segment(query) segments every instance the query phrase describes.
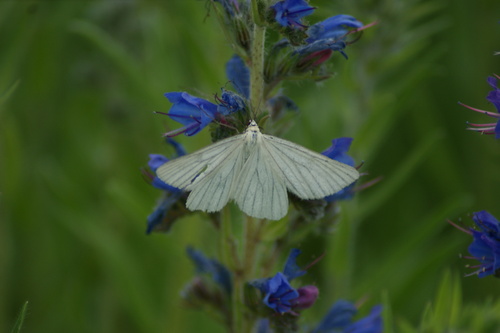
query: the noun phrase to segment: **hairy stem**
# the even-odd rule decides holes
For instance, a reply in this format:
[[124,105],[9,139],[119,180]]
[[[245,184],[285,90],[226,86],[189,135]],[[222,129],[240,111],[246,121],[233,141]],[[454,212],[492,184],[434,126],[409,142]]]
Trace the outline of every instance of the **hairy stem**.
[[254,25],[251,52],[251,62],[250,85],[250,102],[251,108],[255,118],[259,115],[263,106],[264,77],[263,73],[264,67],[264,54],[265,38],[266,28],[258,25]]

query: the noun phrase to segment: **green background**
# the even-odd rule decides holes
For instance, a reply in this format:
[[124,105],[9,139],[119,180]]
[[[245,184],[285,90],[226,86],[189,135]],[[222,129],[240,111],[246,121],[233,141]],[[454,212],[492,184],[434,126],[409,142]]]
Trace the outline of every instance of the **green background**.
[[[204,312],[185,308],[178,293],[195,273],[184,252],[188,243],[214,256],[214,228],[197,215],[180,220],[169,234],[145,235],[145,221],[160,193],[144,181],[139,169],[146,165],[150,153],[171,154],[163,142],[162,133],[179,125],[151,111],[167,112],[170,106],[163,92],[186,91],[209,100],[227,84],[223,65],[233,54],[212,13],[207,15],[206,1],[25,1],[0,1],[0,332],[9,332],[24,301],[30,302],[23,332],[216,332],[222,329]],[[463,266],[475,262],[457,258],[459,253],[465,254],[471,237],[448,225],[446,218],[470,226],[469,213],[485,209],[499,217],[500,147],[493,137],[465,131],[466,121],[491,123],[492,119],[465,109],[457,101],[486,110],[495,110],[484,98],[490,89],[486,82],[487,76],[499,72],[500,57],[492,54],[500,49],[500,1],[461,1],[324,0],[311,2],[318,8],[310,23],[341,13],[351,14],[366,23],[378,20],[378,25],[368,30],[359,42],[348,48],[349,61],[337,55],[331,60],[336,76],[325,82],[286,83],[284,92],[295,100],[301,111],[285,138],[321,152],[337,136],[355,137],[351,152],[357,161],[364,161],[365,182],[380,176],[384,179],[341,207],[346,213],[336,234],[318,235],[299,245],[307,254],[300,263],[327,250],[327,255],[303,280],[320,286],[321,296],[315,309],[304,312],[307,321],[319,320],[333,301],[341,297],[355,301],[366,296],[370,305],[380,303],[382,294],[389,296],[395,323],[406,320],[415,327],[428,303],[433,300],[443,273],[449,270],[460,277],[473,270]],[[491,277],[480,279],[474,276],[461,279],[464,304],[480,305],[499,294],[499,281]],[[210,143],[207,129],[193,138],[178,137],[190,152]]]

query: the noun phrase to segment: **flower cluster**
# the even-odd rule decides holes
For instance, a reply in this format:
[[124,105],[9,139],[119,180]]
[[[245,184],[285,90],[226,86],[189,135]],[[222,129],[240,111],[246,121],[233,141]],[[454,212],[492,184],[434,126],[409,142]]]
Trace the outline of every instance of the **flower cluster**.
[[[153,187],[162,190],[162,194],[156,207],[152,213],[148,216],[146,233],[149,234],[153,231],[157,231],[168,232],[175,221],[181,216],[188,212],[183,207],[182,201],[185,201],[184,193],[179,189],[165,183],[156,176],[156,171],[160,166],[169,161],[170,160],[163,155],[159,154],[150,154],[149,159],[148,166],[151,171],[143,170],[143,174]],[[171,138],[167,138],[166,142],[174,148],[176,157],[182,156],[186,154],[184,148],[178,143]]]
[[[351,42],[346,39],[348,35],[364,28],[362,23],[350,15],[337,15],[308,27],[302,23],[302,18],[312,13],[315,9],[302,0],[287,0],[278,2],[267,9],[273,14],[268,23],[290,28],[283,38],[270,47],[264,66],[264,88],[266,103],[272,108],[269,112],[275,121],[283,109],[297,109],[292,101],[284,103],[274,103],[281,95],[271,96],[270,92],[281,82],[291,78],[295,80],[299,77],[305,79],[322,80],[330,75],[323,66],[335,50],[347,58],[344,50]],[[218,17],[234,38],[235,44],[241,46],[240,52],[229,60],[226,65],[226,73],[236,92],[223,90],[221,98],[216,98],[216,103],[182,92],[172,92],[164,94],[173,105],[167,115],[172,119],[180,123],[184,127],[165,133],[169,137],[183,134],[190,136],[197,134],[204,128],[215,121],[240,129],[241,123],[246,124],[250,118],[249,102],[250,70],[247,65],[251,55],[248,45],[250,39],[248,25],[251,20],[250,8],[246,3],[233,0],[219,1],[223,10],[217,10]],[[301,31],[300,38],[290,33]],[[235,120],[234,113],[241,113],[241,117]],[[277,105],[282,105],[281,110],[275,110]],[[223,137],[217,135],[213,138],[217,140]]]
[[[263,305],[272,310],[272,313],[267,312],[268,319],[260,322],[260,330],[268,333],[270,326],[279,326],[284,320],[288,319],[288,325],[299,316],[299,311],[312,307],[318,298],[319,290],[316,286],[310,285],[301,287],[296,289],[291,286],[291,281],[296,278],[306,274],[306,269],[310,267],[318,261],[321,257],[317,259],[305,269],[300,268],[296,263],[296,258],[302,252],[297,249],[292,249],[284,267],[283,272],[279,272],[273,277],[261,279],[250,282],[249,284],[261,291]],[[313,331],[316,333],[342,332],[359,333],[377,333],[382,332],[382,320],[381,315],[382,307],[379,305],[374,307],[368,316],[354,323],[352,319],[358,311],[355,305],[347,301],[340,300],[335,303],[324,318]],[[261,315],[267,313],[264,311],[260,311]],[[289,317],[282,317],[288,313]],[[282,316],[276,317],[276,313]]]
[[473,241],[468,250],[471,255],[464,258],[468,259],[479,260],[480,264],[470,267],[475,269],[473,272],[467,275],[477,275],[481,278],[490,275],[500,277],[500,224],[496,218],[485,210],[479,212],[473,213],[472,218],[479,230],[471,228],[469,229],[465,229],[450,221],[449,222],[457,228],[462,231],[469,234],[473,237]]
[[298,249],[292,249],[284,267],[283,272],[279,272],[273,277],[256,280],[251,282],[250,284],[261,291],[263,296],[263,303],[268,307],[280,314],[289,313],[296,315],[295,310],[300,310],[308,308],[314,304],[319,293],[317,287],[313,286],[307,286],[296,289],[291,286],[291,281],[296,278],[306,274],[306,271],[300,268],[296,263],[296,258],[302,252]]
[[[467,249],[472,256],[465,257],[468,259],[478,260],[480,264],[470,267],[476,269],[469,275],[476,275],[481,278],[490,275],[500,278],[500,225],[497,219],[487,211],[483,210],[472,214],[472,218],[478,229],[478,230],[470,228],[469,230],[462,228],[450,221],[450,223],[459,229],[473,236],[473,242]],[[500,76],[496,75],[487,78],[488,84],[493,88],[486,97],[486,100],[494,105],[497,111],[497,113],[475,108],[462,103],[458,103],[469,109],[486,115],[495,119],[495,122],[482,124],[468,123],[469,127],[466,129],[484,134],[494,134],[496,139],[500,139],[500,89],[497,84]]]
[[479,230],[470,229],[473,237],[473,243],[469,246],[468,251],[481,263],[473,274],[477,274],[480,278],[489,275],[500,277],[500,225],[497,219],[492,215],[486,211],[481,211],[473,214],[473,219]]
[[[298,113],[298,106],[286,95],[280,85],[287,80],[305,79],[318,81],[330,77],[329,61],[337,52],[347,59],[346,48],[359,39],[360,32],[368,27],[350,15],[337,15],[311,25],[305,19],[316,10],[306,0],[290,0],[274,1],[266,7],[262,1],[210,0],[209,6],[223,27],[225,36],[233,47],[234,54],[224,66],[229,83],[209,100],[181,91],[164,93],[172,106],[167,113],[160,112],[181,125],[165,134],[168,143],[176,150],[176,158],[185,154],[183,148],[170,138],[182,134],[189,137],[196,135],[208,127],[213,143],[242,131],[252,119],[252,126],[287,127],[287,123]],[[246,266],[257,267],[260,261],[265,262],[263,239],[274,242],[273,258],[269,258],[268,269],[284,249],[293,247],[289,235],[300,221],[316,220],[324,216],[325,209],[340,200],[350,199],[362,187],[352,184],[336,194],[314,200],[302,200],[309,197],[291,199],[299,213],[286,224],[282,224],[285,230],[264,230],[263,223],[258,227],[249,224],[244,243],[229,233],[232,221],[222,212],[208,215],[220,235],[225,261],[209,258],[199,251],[188,247],[187,254],[196,267],[196,275],[184,288],[182,295],[189,305],[210,309],[232,331],[238,331],[239,321],[255,321],[262,318],[258,326],[263,332],[281,326],[298,328],[298,320],[302,311],[312,307],[319,296],[319,288],[314,285],[294,286],[296,279],[306,274],[306,270],[322,258],[320,257],[303,269],[296,262],[301,250],[292,249],[282,270],[270,277],[254,279],[268,274]],[[154,231],[169,231],[174,221],[190,212],[185,207],[187,201],[189,207],[191,198],[183,191],[162,182],[155,174],[169,159],[162,155],[152,153],[148,164],[149,170],[143,172],[150,184],[163,192],[156,208],[148,218],[147,233]],[[336,302],[323,320],[315,327],[314,332],[378,333],[382,331],[381,306],[376,306],[368,316],[356,322],[352,319],[357,312],[356,306],[346,301]],[[332,145],[322,155],[350,166],[342,168],[358,176],[354,160],[348,153],[353,138],[332,139]],[[231,163],[214,165],[193,153],[194,160],[203,160],[201,164],[191,163],[188,173],[181,174],[187,184],[205,176],[204,171],[210,168],[231,169]],[[190,156],[161,168],[159,173],[163,179],[176,179],[177,173]],[[175,165],[172,178],[164,176],[171,165]],[[220,159],[220,151],[212,148],[201,153],[212,152]],[[227,148],[224,144],[234,139],[229,139],[211,147]],[[203,195],[207,196],[217,185],[209,185]],[[172,180],[172,183],[194,193],[195,189],[181,185]],[[320,208],[311,214],[304,211],[315,205]],[[265,34],[266,29],[274,30],[274,34]],[[263,172],[268,178],[273,176],[271,172]],[[238,165],[250,164],[239,159]],[[243,249],[238,248],[241,243],[245,244]],[[247,262],[250,257],[255,262]],[[259,51],[255,46],[262,45]]]

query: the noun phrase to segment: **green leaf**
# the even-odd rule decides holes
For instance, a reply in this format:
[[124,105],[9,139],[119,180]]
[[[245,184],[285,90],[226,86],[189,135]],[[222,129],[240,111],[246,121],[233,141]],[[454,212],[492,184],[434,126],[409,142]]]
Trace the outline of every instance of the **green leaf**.
[[22,307],[17,319],[15,323],[13,329],[12,327],[11,333],[17,333],[21,332],[21,329],[25,319],[27,310],[28,308],[28,301],[26,301]]

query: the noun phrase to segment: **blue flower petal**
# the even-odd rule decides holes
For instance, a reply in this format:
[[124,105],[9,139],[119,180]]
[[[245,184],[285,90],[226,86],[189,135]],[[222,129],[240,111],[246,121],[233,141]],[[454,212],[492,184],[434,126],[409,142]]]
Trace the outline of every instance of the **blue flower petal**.
[[381,315],[382,309],[382,305],[378,305],[373,307],[369,315],[350,325],[345,329],[345,333],[379,333],[383,332],[383,323]]
[[497,112],[500,112],[500,90],[497,86],[498,80],[496,77],[489,76],[487,80],[489,85],[493,87],[494,89],[487,95],[486,99],[490,102],[496,106]]
[[276,3],[275,5],[271,6],[275,11],[275,18],[277,22],[281,25],[285,27],[293,27],[300,28],[304,26],[301,22],[301,18],[306,16],[312,14],[315,8],[308,5],[307,1],[301,0],[284,0]]
[[489,237],[492,237],[500,241],[500,224],[498,220],[492,215],[488,211],[483,210],[475,213],[474,212],[473,219],[477,226],[481,228]]
[[294,278],[302,276],[307,273],[306,272],[306,271],[301,269],[296,263],[296,258],[301,254],[301,250],[297,249],[292,249],[284,267],[283,273],[287,278],[290,282]]
[[234,55],[226,64],[226,76],[231,82],[235,90],[241,95],[248,99],[249,98],[250,80],[250,72],[248,68],[241,57]]
[[473,214],[473,220],[482,231],[472,230],[473,242],[468,248],[469,253],[473,255],[480,263],[479,268],[474,273],[478,275],[480,278],[497,273],[500,269],[500,230],[499,223],[492,215],[485,211],[481,211]]
[[220,100],[221,103],[218,106],[218,112],[225,116],[227,116],[235,112],[242,111],[245,107],[245,102],[242,97],[235,93],[227,90],[223,90]]
[[172,219],[169,223],[164,223],[164,219],[166,218],[168,212],[171,208],[179,199],[182,194],[180,190],[173,188],[178,192],[171,192],[166,194],[162,199],[155,209],[147,218],[147,225],[146,234],[149,234],[153,231],[158,227],[164,224],[163,228],[160,228],[164,231],[168,231],[172,223],[176,219]]
[[314,333],[326,333],[330,332],[335,329],[343,329],[351,324],[353,316],[357,313],[357,309],[353,303],[343,300],[339,300],[332,306],[327,314],[313,332]]
[[352,16],[348,15],[336,15],[325,20],[317,23],[308,28],[307,33],[309,37],[305,42],[311,43],[320,40],[324,40],[328,39],[335,40],[343,36],[349,31],[348,28],[360,28],[364,24]]
[[216,260],[208,258],[201,252],[189,247],[187,250],[188,255],[195,265],[196,269],[198,273],[205,273],[210,274],[213,280],[225,290],[227,294],[231,294],[232,288],[232,281],[231,274],[224,265],[223,265]]
[[354,167],[355,163],[353,158],[347,154],[348,150],[349,150],[353,140],[353,138],[346,137],[342,137],[337,139],[332,140],[332,144],[329,148],[322,152],[322,154],[330,158],[340,162],[348,165]]
[[160,154],[150,154],[149,157],[150,158],[148,164],[148,165],[152,171],[156,172],[156,169],[162,165],[169,161],[169,159],[164,156]]
[[[345,137],[332,140],[332,144],[329,148],[322,152],[322,154],[330,158],[353,167],[354,167],[355,163],[354,159],[347,153],[350,148],[353,138]],[[328,202],[351,199],[354,195],[354,188],[357,182],[354,182],[340,191],[332,195],[325,197],[325,200]]]
[[262,290],[265,294],[263,301],[267,306],[271,308],[277,312],[282,314],[291,310],[292,306],[292,300],[298,298],[299,294],[290,284],[286,276],[279,271],[275,276],[267,280],[263,286],[263,290]]
[[167,115],[172,119],[184,125],[184,128],[171,132],[177,135],[183,133],[188,136],[191,136],[196,134],[215,119],[217,112],[217,105],[203,99],[191,95],[185,92],[173,92],[167,93],[165,95],[173,105]]
[[166,137],[168,138],[166,140],[168,144],[172,145],[175,151],[176,157],[179,157],[187,154],[185,148],[179,143],[174,140],[174,139]]

